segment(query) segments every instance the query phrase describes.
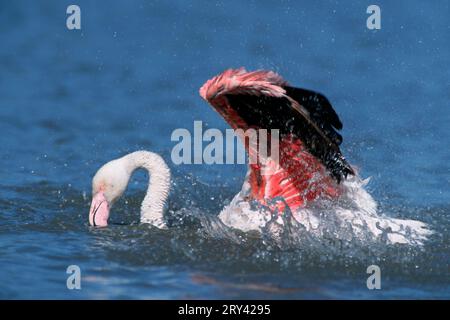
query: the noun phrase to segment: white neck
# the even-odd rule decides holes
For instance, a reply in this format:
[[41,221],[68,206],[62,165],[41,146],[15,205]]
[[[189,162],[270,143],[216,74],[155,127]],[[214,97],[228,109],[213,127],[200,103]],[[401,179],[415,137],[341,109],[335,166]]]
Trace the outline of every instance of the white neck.
[[127,170],[130,176],[136,169],[143,168],[147,170],[149,174],[149,183],[147,192],[141,205],[141,223],[149,223],[160,228],[167,228],[163,218],[164,207],[167,200],[170,189],[170,181],[171,177],[169,168],[160,155],[146,151],[137,151],[123,157],[127,164]]

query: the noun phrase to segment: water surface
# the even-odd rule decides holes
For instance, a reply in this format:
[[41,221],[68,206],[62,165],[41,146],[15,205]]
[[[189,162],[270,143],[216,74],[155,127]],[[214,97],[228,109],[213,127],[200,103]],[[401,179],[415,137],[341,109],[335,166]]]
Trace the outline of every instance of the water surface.
[[[382,9],[382,29],[374,32],[366,28],[366,3],[352,4],[342,1],[326,1],[310,4],[293,1],[225,1],[200,1],[188,4],[183,1],[109,1],[104,3],[78,0],[82,13],[82,31],[68,31],[65,26],[67,1],[0,1],[0,298],[125,298],[288,298],[450,298],[449,263],[450,182],[449,121],[450,77],[449,2],[441,1],[426,4],[420,1],[378,2]],[[194,219],[168,231],[161,231],[137,223],[139,206],[146,186],[147,176],[142,172],[134,176],[125,197],[114,209],[111,226],[100,230],[89,227],[87,222],[91,178],[101,164],[128,152],[144,149],[161,153],[172,168],[175,186],[168,208],[178,216],[196,213],[213,218],[240,188],[246,169],[244,165],[173,165],[170,161],[172,131],[177,128],[193,129],[193,120],[202,120],[205,126],[226,129],[228,125],[198,96],[198,88],[209,78],[227,68],[241,66],[251,69],[265,68],[277,71],[293,84],[325,93],[335,107],[344,124],[343,152],[365,177],[372,176],[368,189],[379,203],[381,211],[392,216],[418,219],[429,223],[436,233],[422,250],[387,249],[384,253],[330,254],[325,250],[280,249],[249,235],[236,233],[213,237]],[[375,263],[382,268],[382,291],[369,291],[366,287],[366,267]],[[67,290],[65,269],[72,264],[79,265],[82,271],[82,290]]]

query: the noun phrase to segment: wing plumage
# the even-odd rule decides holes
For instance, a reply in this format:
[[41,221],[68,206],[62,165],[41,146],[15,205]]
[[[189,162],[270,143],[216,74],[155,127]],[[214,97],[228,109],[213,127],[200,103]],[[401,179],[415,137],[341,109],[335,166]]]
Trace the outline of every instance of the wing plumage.
[[281,140],[285,137],[293,138],[293,136],[301,140],[310,154],[317,158],[326,168],[331,176],[338,182],[350,174],[355,173],[340,151],[339,146],[342,142],[342,137],[338,132],[342,127],[342,122],[326,97],[317,92],[289,86],[282,78],[275,73],[268,71],[247,72],[243,69],[228,70],[207,82],[200,90],[201,96],[215,107],[229,123],[233,125],[233,117],[239,118],[240,123],[244,122],[249,127],[256,127],[268,129],[280,129]]

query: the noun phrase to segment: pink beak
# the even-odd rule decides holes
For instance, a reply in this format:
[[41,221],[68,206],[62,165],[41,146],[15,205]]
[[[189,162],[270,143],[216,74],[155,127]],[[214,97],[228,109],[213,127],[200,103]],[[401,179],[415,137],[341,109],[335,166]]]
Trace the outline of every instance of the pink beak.
[[92,200],[89,215],[89,222],[91,226],[104,227],[108,225],[109,211],[109,206],[108,202],[105,197],[103,192],[101,191],[94,195]]

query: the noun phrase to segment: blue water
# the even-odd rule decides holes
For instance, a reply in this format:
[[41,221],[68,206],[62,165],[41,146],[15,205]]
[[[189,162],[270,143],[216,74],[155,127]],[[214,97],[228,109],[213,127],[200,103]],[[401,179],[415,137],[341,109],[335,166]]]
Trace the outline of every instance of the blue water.
[[[368,298],[450,298],[450,147],[449,125],[450,121],[450,6],[448,1],[376,1],[382,11],[382,29],[375,32],[366,28],[368,2],[328,1],[313,2],[285,1],[108,1],[76,1],[82,12],[82,30],[70,31],[65,27],[67,1],[2,1],[0,8],[0,298],[141,298]],[[239,235],[244,241],[238,244],[229,238],[211,237],[193,223],[166,232],[138,224],[140,203],[146,186],[146,173],[139,173],[133,179],[125,198],[115,206],[112,218],[116,223],[103,230],[91,229],[87,223],[92,177],[100,165],[125,153],[140,149],[157,151],[169,162],[176,184],[168,208],[173,212],[200,212],[215,216],[240,188],[246,169],[244,165],[173,165],[170,161],[172,131],[177,128],[193,129],[193,120],[202,120],[205,126],[226,129],[228,125],[198,96],[198,89],[209,78],[227,68],[242,66],[250,70],[261,68],[275,70],[292,84],[326,93],[345,124],[343,151],[351,163],[359,167],[362,177],[372,176],[369,190],[385,213],[393,216],[417,219],[429,223],[436,232],[421,252],[395,253],[326,258],[319,251],[312,255],[269,247],[253,236]],[[380,265],[382,272],[382,289],[369,291],[366,286],[366,267],[374,263]],[[73,264],[80,266],[82,273],[82,290],[68,290],[66,286],[66,267]]]

